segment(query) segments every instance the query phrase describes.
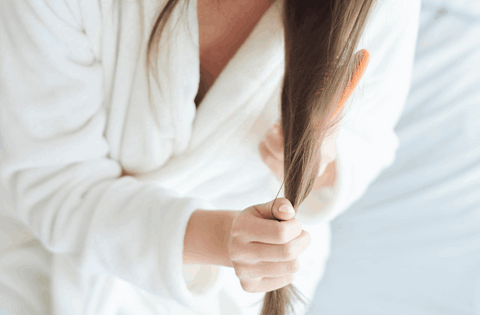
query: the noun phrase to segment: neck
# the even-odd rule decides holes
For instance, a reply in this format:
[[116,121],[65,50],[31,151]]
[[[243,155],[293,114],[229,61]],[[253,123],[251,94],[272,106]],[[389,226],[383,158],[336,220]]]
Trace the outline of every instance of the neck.
[[249,9],[253,9],[259,7],[263,7],[267,6],[268,7],[273,4],[276,0],[260,0],[262,1],[254,0],[198,0],[203,2],[203,5],[209,7],[215,13],[225,17],[232,15],[236,15],[238,13]]

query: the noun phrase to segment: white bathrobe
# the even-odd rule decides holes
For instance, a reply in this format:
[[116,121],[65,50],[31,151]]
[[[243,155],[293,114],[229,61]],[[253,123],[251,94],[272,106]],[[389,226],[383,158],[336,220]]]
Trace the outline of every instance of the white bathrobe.
[[[199,55],[196,1],[192,1],[183,14],[181,5],[177,6],[163,33],[158,59],[159,89],[153,80],[149,91],[145,66],[146,46],[152,23],[166,1],[150,0],[122,1],[106,0],[18,0],[0,2],[0,133],[1,137],[0,162],[2,213],[25,225],[53,255],[51,279],[53,314],[252,314],[257,311],[263,294],[251,294],[243,291],[231,268],[182,266],[183,238],[190,215],[197,209],[241,209],[274,199],[281,184],[261,161],[257,148],[263,134],[279,117],[279,98],[284,68],[283,27],[281,21],[282,0],[277,0],[269,9],[212,86],[197,111],[194,102],[199,82]],[[371,52],[370,64],[355,94],[347,104],[347,114],[341,125],[337,145],[338,178],[329,200],[323,191],[316,191],[296,215],[312,235],[312,244],[300,257],[302,267],[294,283],[307,298],[311,298],[329,251],[329,221],[362,195],[372,180],[393,161],[398,144],[394,129],[408,91],[418,21],[419,1],[382,0],[358,46]],[[132,175],[121,177],[122,169]]]

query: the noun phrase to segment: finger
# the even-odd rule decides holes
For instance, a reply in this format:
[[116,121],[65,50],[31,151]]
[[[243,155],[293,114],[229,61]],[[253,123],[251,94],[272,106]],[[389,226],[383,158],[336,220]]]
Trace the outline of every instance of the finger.
[[295,215],[295,211],[290,201],[286,198],[277,198],[269,202],[253,206],[253,207],[257,212],[261,218],[268,219],[284,220],[288,220],[292,219]]
[[310,235],[307,231],[302,231],[301,235],[288,243],[279,245],[275,244],[268,244],[253,242],[246,244],[243,256],[243,259],[250,261],[260,261],[273,262],[290,261],[296,259],[310,244]]
[[293,274],[299,271],[300,267],[299,259],[297,258],[291,261],[281,262],[259,262],[252,265],[250,264],[235,264],[235,272],[238,278],[243,279],[253,278],[272,277],[286,276],[287,275]]
[[255,293],[268,292],[276,290],[286,286],[294,281],[295,277],[294,275],[288,275],[281,277],[268,277],[252,280],[241,280],[240,282],[243,289],[247,292],[251,293]]
[[263,161],[270,169],[276,176],[279,180],[283,180],[283,179],[284,170],[283,161],[278,160],[265,145],[265,141],[261,141],[258,148],[261,157]]
[[302,231],[302,226],[300,221],[294,218],[286,221],[280,221],[260,218],[260,217],[254,215],[250,216],[246,216],[243,220],[238,223],[236,234],[239,235],[243,235],[242,243],[256,242],[268,244],[286,244],[301,235]]

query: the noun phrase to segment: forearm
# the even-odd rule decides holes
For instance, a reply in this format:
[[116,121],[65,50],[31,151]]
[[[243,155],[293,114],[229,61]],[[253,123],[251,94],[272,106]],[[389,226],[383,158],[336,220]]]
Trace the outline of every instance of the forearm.
[[233,267],[228,252],[228,244],[232,223],[234,219],[240,211],[217,211],[197,210],[191,216],[187,226],[184,242],[183,260],[184,264],[209,264]]

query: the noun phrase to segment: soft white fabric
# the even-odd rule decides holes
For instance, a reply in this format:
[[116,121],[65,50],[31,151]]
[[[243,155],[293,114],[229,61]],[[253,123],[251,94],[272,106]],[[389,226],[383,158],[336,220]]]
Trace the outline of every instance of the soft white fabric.
[[12,218],[0,214],[0,315],[43,314],[51,314],[51,304],[49,292],[50,286],[50,277],[51,255],[33,235],[29,232],[27,228]]
[[331,255],[322,281],[318,287],[310,314],[339,315],[405,315],[423,315],[480,314],[480,71],[480,1],[423,0],[412,82],[412,87],[403,113],[395,129],[400,141],[395,163],[383,172],[369,188],[364,196],[331,223],[332,231]]
[[[378,176],[381,171],[393,162],[398,143],[394,128],[402,111],[409,90],[412,65],[413,61],[420,9],[420,1],[380,1],[377,6],[358,47],[367,49],[371,55],[370,63],[356,90],[346,105],[345,117],[340,126],[339,137],[337,141],[337,181],[333,189],[314,190],[301,207],[296,217],[301,221],[304,227],[312,236],[312,243],[300,257],[301,270],[297,274],[293,283],[303,296],[308,304],[312,299],[312,294],[324,271],[324,266],[330,250],[330,221],[361,197],[371,182]],[[259,314],[263,294],[247,294],[237,287],[232,286],[226,291],[243,305],[239,314]],[[260,118],[268,122],[269,127],[276,121],[277,116],[268,111]],[[232,282],[236,281],[233,270],[226,270],[225,275]],[[294,305],[299,315],[305,310],[300,302]],[[258,130],[254,130],[258,134],[262,133]]]
[[[199,81],[198,26],[195,0],[182,15],[182,5],[177,6],[163,33],[158,59],[159,89],[151,76],[150,90],[144,65],[147,39],[156,13],[166,1],[19,0],[2,2],[0,8],[0,133],[2,137],[0,156],[1,194],[7,205],[2,210],[26,225],[52,253],[52,295],[55,314],[194,314],[198,313],[249,314],[259,306],[249,308],[248,304],[260,301],[263,295],[243,292],[232,268],[220,268],[219,272],[182,265],[183,238],[189,217],[196,209],[241,209],[273,199],[281,185],[262,162],[257,150],[258,142],[270,125],[278,120],[279,98],[284,65],[283,34],[280,11],[282,2],[276,0],[213,85],[196,111],[194,101]],[[332,205],[312,208],[309,201],[297,214],[312,235],[312,245],[301,257],[302,269],[294,283],[307,298],[311,297],[329,250],[329,220],[360,196],[378,173],[392,161],[396,147],[393,128],[407,92],[417,26],[418,1],[383,0],[369,26],[360,47],[371,51],[371,63],[350,105],[338,139],[339,176]],[[122,168],[133,176],[121,177]]]
[[311,200],[314,216],[311,220],[332,220],[344,211],[364,194],[368,186],[380,173],[384,169],[393,163],[398,145],[398,137],[395,132],[394,127],[400,117],[409,89],[410,79],[414,54],[414,47],[418,26],[418,17],[420,9],[420,1],[378,1],[376,13],[370,21],[360,42],[359,47],[367,49],[371,55],[370,61],[364,76],[355,91],[353,96],[347,104],[344,117],[340,124],[339,134],[337,142],[337,180],[335,186],[327,192],[314,192],[311,197],[325,204],[320,215],[316,215],[316,202]]

